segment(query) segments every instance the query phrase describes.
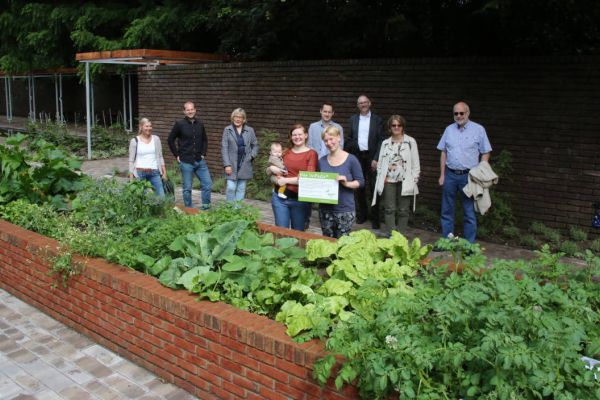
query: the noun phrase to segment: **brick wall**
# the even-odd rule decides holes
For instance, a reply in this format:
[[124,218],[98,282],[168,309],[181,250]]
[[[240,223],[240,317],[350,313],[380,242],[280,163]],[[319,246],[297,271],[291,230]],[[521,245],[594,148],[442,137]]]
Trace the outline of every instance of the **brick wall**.
[[[153,277],[97,259],[76,259],[86,264],[83,273],[72,278],[66,288],[51,289],[53,279],[47,274],[50,270],[46,255],[56,254],[58,242],[0,220],[0,287],[94,340],[202,399],[262,399],[278,400],[291,399],[331,399],[340,400],[357,398],[356,389],[349,387],[339,392],[331,387],[320,388],[313,380],[311,367],[316,360],[324,355],[323,344],[315,340],[302,344],[295,343],[286,335],[284,325],[260,316],[243,311],[223,303],[200,302],[183,290],[177,291],[164,287]],[[272,227],[275,235],[286,235],[290,231]],[[302,239],[308,239],[310,234],[304,233]]]
[[386,118],[394,112],[406,117],[408,124],[407,132],[418,140],[422,169],[420,200],[435,209],[439,208],[440,191],[437,182],[439,171],[439,153],[435,148],[443,130],[452,121],[451,107],[458,100],[463,99],[471,105],[471,119],[485,125],[496,155],[504,148],[513,154],[514,175],[501,178],[498,189],[514,194],[514,209],[521,225],[537,220],[558,228],[565,228],[572,224],[589,227],[593,201],[600,201],[600,142],[599,138],[600,116],[600,73],[598,57],[570,57],[564,58],[455,59],[340,60],[209,64],[181,67],[162,67],[153,71],[139,71],[139,115],[151,118],[157,133],[166,138],[174,120],[182,116],[182,104],[188,99],[194,101],[209,132],[209,162],[214,175],[220,173],[220,137],[233,109],[241,106],[247,110],[250,125],[257,129],[275,129],[284,137],[292,123],[300,122],[306,125],[319,119],[320,103],[327,98],[334,102],[336,114],[333,118],[347,129],[349,116],[354,113],[356,97],[363,92],[370,95],[374,104],[374,111]]

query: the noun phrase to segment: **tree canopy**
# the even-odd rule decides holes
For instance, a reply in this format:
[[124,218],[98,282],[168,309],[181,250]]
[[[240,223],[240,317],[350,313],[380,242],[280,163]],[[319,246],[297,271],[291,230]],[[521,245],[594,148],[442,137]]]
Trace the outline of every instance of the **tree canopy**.
[[239,60],[263,60],[404,57],[408,56],[547,55],[598,54],[600,47],[600,3],[594,0],[267,0],[172,0],[158,1],[150,0],[97,2],[61,1],[39,1],[35,2],[0,0],[0,70],[12,72],[75,65],[75,52],[139,48],[149,48],[227,53]]

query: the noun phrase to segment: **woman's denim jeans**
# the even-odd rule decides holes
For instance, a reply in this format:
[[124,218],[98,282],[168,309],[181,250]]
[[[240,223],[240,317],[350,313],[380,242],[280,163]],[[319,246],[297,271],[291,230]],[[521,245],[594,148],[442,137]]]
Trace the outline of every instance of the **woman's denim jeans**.
[[272,207],[275,219],[275,225],[281,227],[289,228],[300,231],[305,231],[305,226],[306,216],[311,208],[311,203],[301,202],[290,198],[284,199],[279,197],[275,191],[272,195]]
[[161,176],[159,170],[153,170],[150,172],[137,170],[136,173],[139,180],[144,180],[149,181],[152,185],[157,196],[164,197],[164,190],[162,181]]
[[183,195],[184,205],[187,207],[192,207],[192,181],[195,174],[201,184],[202,209],[206,209],[210,208],[211,200],[212,181],[208,167],[205,160],[200,160],[193,163],[180,162],[179,166],[182,174],[183,186]]
[[226,200],[229,202],[240,201],[244,199],[246,187],[247,180],[233,180],[227,179],[226,182],[227,183],[226,190]]

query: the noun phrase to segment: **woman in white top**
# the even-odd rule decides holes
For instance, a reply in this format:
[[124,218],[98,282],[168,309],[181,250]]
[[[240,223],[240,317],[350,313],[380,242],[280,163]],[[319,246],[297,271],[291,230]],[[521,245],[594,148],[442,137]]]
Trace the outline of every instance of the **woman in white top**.
[[159,136],[152,135],[152,125],[148,118],[140,118],[138,135],[130,141],[129,150],[129,175],[130,179],[148,180],[154,188],[156,194],[161,197],[164,197],[164,191],[161,178],[166,180],[166,169],[162,153],[162,148]]
[[376,202],[377,196],[383,193],[384,213],[384,219],[386,227],[385,233],[389,236],[392,230],[396,230],[402,233],[406,230],[408,224],[410,200],[418,194],[417,184],[420,173],[420,165],[418,149],[416,140],[405,133],[406,121],[401,115],[392,115],[387,122],[388,130],[391,134],[389,138],[383,141],[381,145],[377,167],[377,174],[375,186],[375,194],[373,198],[372,205]]

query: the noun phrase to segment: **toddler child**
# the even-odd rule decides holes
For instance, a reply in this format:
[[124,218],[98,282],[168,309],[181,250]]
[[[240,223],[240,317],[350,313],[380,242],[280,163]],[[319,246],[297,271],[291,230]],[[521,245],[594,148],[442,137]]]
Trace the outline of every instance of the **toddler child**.
[[274,141],[271,145],[270,153],[268,161],[269,167],[273,166],[278,168],[282,173],[271,175],[270,181],[275,185],[275,189],[277,192],[278,197],[286,199],[288,197],[284,194],[286,186],[284,185],[281,186],[277,185],[277,177],[283,175],[287,175],[287,169],[284,165],[282,155],[282,144]]

